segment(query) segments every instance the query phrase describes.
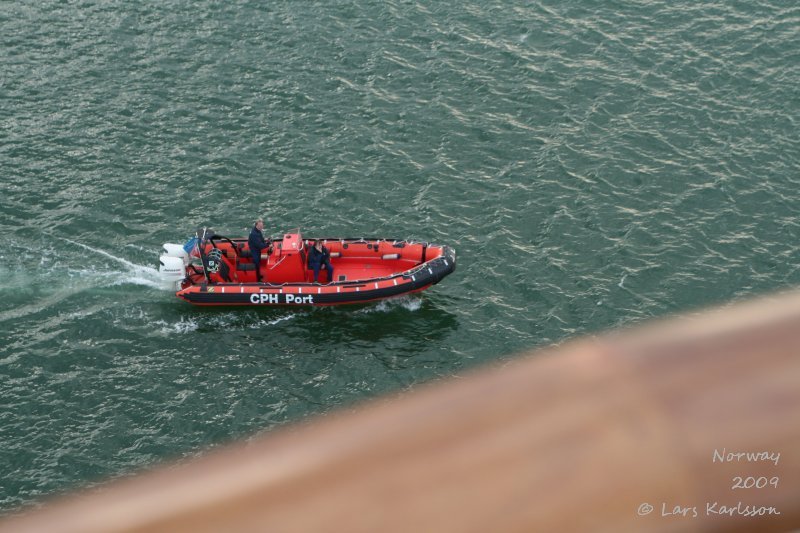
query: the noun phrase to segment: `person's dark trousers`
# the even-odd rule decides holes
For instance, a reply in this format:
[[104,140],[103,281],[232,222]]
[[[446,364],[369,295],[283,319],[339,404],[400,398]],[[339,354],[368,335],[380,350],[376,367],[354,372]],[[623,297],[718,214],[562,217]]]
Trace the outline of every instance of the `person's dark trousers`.
[[252,257],[255,267],[256,279],[258,283],[262,280],[260,271],[261,265],[261,255],[260,250],[256,251],[257,250],[251,250]]
[[324,265],[329,275],[329,283],[333,281],[334,270],[331,264],[329,259],[325,259],[319,263],[315,263],[313,266],[314,276],[314,282],[318,282],[319,273],[322,265]]

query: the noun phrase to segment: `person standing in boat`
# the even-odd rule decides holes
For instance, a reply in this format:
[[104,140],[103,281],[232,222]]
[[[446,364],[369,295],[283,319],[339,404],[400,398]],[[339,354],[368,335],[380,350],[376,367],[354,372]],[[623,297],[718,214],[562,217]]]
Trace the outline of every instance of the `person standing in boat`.
[[260,217],[255,223],[250,233],[248,241],[250,251],[255,267],[256,279],[258,283],[262,281],[260,269],[261,267],[261,251],[269,248],[270,242],[264,237],[263,232],[264,222]]
[[329,283],[333,281],[334,277],[334,270],[330,262],[330,251],[323,245],[321,240],[317,240],[310,250],[308,262],[314,273],[314,282],[318,283],[319,272],[323,265],[329,273]]

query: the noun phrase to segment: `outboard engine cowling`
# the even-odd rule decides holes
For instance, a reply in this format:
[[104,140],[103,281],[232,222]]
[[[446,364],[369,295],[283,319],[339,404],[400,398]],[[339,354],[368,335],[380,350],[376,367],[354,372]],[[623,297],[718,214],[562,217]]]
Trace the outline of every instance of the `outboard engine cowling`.
[[184,264],[189,264],[189,255],[185,249],[184,245],[177,244],[171,243],[164,243],[163,246],[163,251],[164,255],[171,257],[177,257],[182,259]]
[[159,259],[160,263],[159,270],[160,277],[165,286],[179,290],[181,283],[186,276],[186,266],[183,258],[169,255],[161,255]]

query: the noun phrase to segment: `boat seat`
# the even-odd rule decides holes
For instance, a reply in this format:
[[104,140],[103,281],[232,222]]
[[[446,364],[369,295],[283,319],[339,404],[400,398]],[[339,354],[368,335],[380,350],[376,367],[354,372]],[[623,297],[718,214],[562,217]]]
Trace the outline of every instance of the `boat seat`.
[[245,249],[245,244],[240,242],[237,246],[238,250],[238,253],[240,257],[248,258],[252,256],[251,252],[249,249]]
[[255,271],[255,264],[253,263],[237,263],[237,270],[242,271]]

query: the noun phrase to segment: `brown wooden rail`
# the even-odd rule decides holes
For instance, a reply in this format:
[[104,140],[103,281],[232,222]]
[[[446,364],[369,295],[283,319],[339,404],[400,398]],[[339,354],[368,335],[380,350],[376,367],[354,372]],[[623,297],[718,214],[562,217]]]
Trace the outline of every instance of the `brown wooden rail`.
[[[8,517],[0,523],[0,532],[269,531],[418,532],[493,531],[784,531],[800,527],[800,294],[794,293],[567,343],[502,365],[416,388],[413,392],[284,428],[178,466],[169,466],[80,495],[59,499],[25,515]],[[739,476],[745,485],[767,483],[761,488],[734,488]],[[738,456],[739,452],[765,452],[757,456]],[[768,514],[745,517],[748,511]],[[733,509],[733,516],[718,512]]]

